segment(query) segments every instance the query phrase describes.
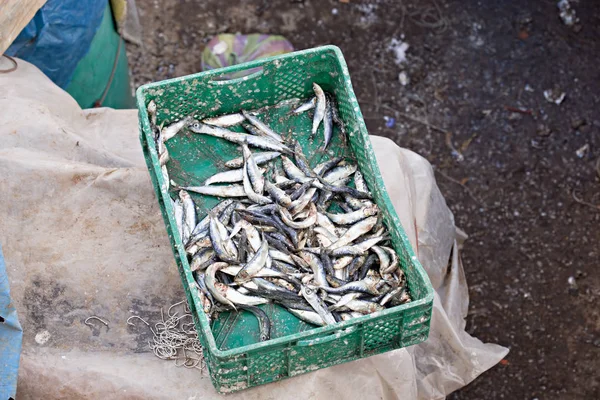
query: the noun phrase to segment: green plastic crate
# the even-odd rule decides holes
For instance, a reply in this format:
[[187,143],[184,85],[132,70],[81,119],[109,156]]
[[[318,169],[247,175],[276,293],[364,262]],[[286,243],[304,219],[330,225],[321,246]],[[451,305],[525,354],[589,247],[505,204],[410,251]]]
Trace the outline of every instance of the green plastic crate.
[[[187,297],[194,319],[214,388],[221,393],[228,393],[419,343],[427,339],[433,302],[433,290],[427,275],[414,254],[385,188],[341,51],[336,46],[325,46],[141,86],[137,91],[140,137],[146,161],[162,212]],[[169,192],[163,179],[145,107],[153,99],[158,107],[157,124],[172,122],[192,113],[197,119],[280,104],[284,100],[313,96],[312,82],[318,82],[325,91],[334,93],[339,104],[340,115],[346,125],[348,141],[336,130],[327,154],[319,154],[316,150],[322,143],[308,143],[306,134],[297,137],[314,166],[321,158],[339,154],[350,154],[354,156],[381,211],[406,276],[413,302],[330,326],[316,328],[299,320],[277,305],[263,306],[273,322],[272,340],[258,342],[258,325],[255,318],[245,313],[224,313],[211,325],[203,312],[196,291],[189,289],[194,281],[176,226]],[[195,135],[185,129],[167,143],[171,159],[167,164],[170,176],[177,184],[198,185],[209,176],[224,169],[224,161],[240,155],[239,146],[205,135]],[[309,117],[286,121],[288,108],[271,109],[261,117],[277,131],[293,125],[294,132],[310,132]],[[212,197],[193,194],[201,219],[219,200]],[[225,76],[258,67],[263,69],[241,78],[222,80]]]

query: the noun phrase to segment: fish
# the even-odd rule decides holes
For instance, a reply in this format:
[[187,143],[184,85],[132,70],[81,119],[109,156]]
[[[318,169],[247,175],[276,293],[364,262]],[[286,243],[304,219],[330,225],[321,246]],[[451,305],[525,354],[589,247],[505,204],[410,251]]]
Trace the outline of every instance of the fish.
[[243,168],[243,188],[246,195],[252,202],[260,204],[267,204],[273,201],[269,198],[262,195],[263,194],[256,193],[251,183],[248,171],[248,164],[246,163]]
[[399,259],[397,254],[394,250],[389,247],[383,246],[380,247],[389,253],[390,258],[390,262],[388,267],[384,269],[380,269],[380,273],[381,275],[393,273],[398,267],[399,265]]
[[297,309],[295,308],[287,308],[289,312],[298,318],[313,325],[322,326],[328,325],[316,312]]
[[237,262],[238,254],[237,249],[230,238],[228,236],[227,228],[211,213],[210,218],[209,234],[212,246],[216,254],[221,260],[235,263]]
[[309,203],[309,214],[307,218],[302,221],[295,221],[291,214],[287,209],[283,207],[279,207],[279,211],[282,219],[285,224],[290,227],[294,229],[304,229],[308,228],[312,226],[316,223],[317,216],[317,212],[316,207],[314,203]]
[[240,169],[230,170],[221,172],[213,175],[206,180],[205,179],[204,185],[207,186],[216,183],[230,183],[241,182],[243,179],[243,171],[240,167]]
[[317,97],[313,97],[308,101],[304,103],[292,111],[293,114],[300,114],[309,110],[313,109],[316,105]]
[[241,124],[242,122],[246,120],[245,116],[241,113],[235,113],[231,114],[222,115],[217,117],[207,118],[203,119],[202,122],[209,125],[220,127],[229,127]]
[[166,187],[166,190],[169,190],[170,186],[170,182],[168,170],[166,166],[167,165],[162,165],[161,168],[162,177]]
[[283,142],[283,138],[275,132],[267,125],[261,121],[253,115],[243,110],[242,111],[243,116],[254,126],[258,129],[263,132],[268,136],[280,142]]
[[365,207],[356,211],[344,214],[340,214],[326,213],[327,217],[334,223],[337,224],[346,225],[355,223],[361,220],[378,214],[379,208],[375,205],[371,205],[373,206]]
[[279,205],[287,208],[291,206],[293,199],[287,195],[285,191],[268,181],[265,181],[265,188],[269,194],[275,201]]
[[165,146],[162,150],[162,152],[159,152],[159,163],[161,167],[165,165],[170,159],[170,155],[167,148]]
[[328,286],[325,270],[323,264],[318,256],[312,253],[305,251],[300,251],[299,254],[302,259],[308,264],[312,271],[314,275],[314,280],[316,285],[320,287]]
[[372,313],[385,310],[384,307],[377,303],[367,301],[363,300],[355,299],[356,300],[351,300],[347,302],[343,308],[346,308],[350,310],[358,312],[362,314],[372,314]]
[[260,308],[256,306],[246,305],[240,305],[239,307],[244,310],[248,311],[256,317],[259,322],[259,341],[263,342],[269,340],[270,338],[271,323],[269,318],[265,311]]
[[333,316],[318,296],[316,290],[307,286],[302,286],[301,291],[302,295],[304,298],[327,325],[331,324],[335,324],[336,322]]
[[213,185],[209,186],[185,186],[179,188],[181,189],[196,193],[210,196],[221,197],[246,197],[246,193],[243,185],[223,185],[217,186]]
[[[201,221],[197,223],[190,235],[189,243],[194,243],[208,235],[208,231],[210,220],[208,213]],[[221,202],[211,209],[211,212],[216,215],[220,214],[224,210],[230,206],[234,202],[232,199],[228,199]]]
[[[269,152],[253,153],[253,157],[256,164],[260,166],[279,157],[282,153],[275,151],[267,151]],[[225,162],[225,167],[232,169],[237,169],[242,167],[244,163],[244,156],[238,157]]]
[[263,237],[262,245],[252,258],[237,274],[233,280],[237,283],[241,283],[246,281],[250,279],[256,275],[266,264],[267,258],[269,255],[269,246],[267,241]]
[[157,122],[157,106],[154,100],[152,100],[148,103],[147,107],[147,111],[149,116],[150,123],[155,126]]
[[388,252],[382,248],[378,246],[373,246],[372,249],[375,253],[379,259],[379,266],[380,264],[379,270],[380,274],[384,274],[385,272],[389,270],[389,268],[391,261],[390,257]]
[[216,254],[212,248],[208,248],[204,250],[195,254],[190,264],[190,268],[192,272],[205,269],[211,263],[216,261]]
[[324,142],[321,148],[323,151],[327,148],[331,140],[333,132],[332,108],[330,101],[326,98],[326,107],[324,116],[323,120],[323,124],[324,130],[323,129],[324,138]]
[[346,245],[350,243],[359,237],[367,233],[374,227],[377,222],[377,217],[372,216],[360,221],[355,224],[350,228],[334,243],[327,249],[334,250],[338,248]]
[[292,202],[288,209],[293,216],[297,214],[303,210],[310,202],[317,190],[316,188],[312,187],[306,191],[304,195]]
[[221,293],[222,296],[233,304],[251,306],[255,306],[263,304],[266,304],[270,301],[262,297],[252,296],[245,295],[231,287],[221,283],[216,282],[215,285],[216,290]]
[[250,135],[231,131],[224,128],[214,127],[204,124],[196,122],[189,126],[190,131],[199,134],[204,134],[220,138],[239,144],[247,144],[247,145],[260,148],[264,150],[276,151],[277,152],[291,154],[292,150],[285,145],[270,138]]
[[344,165],[340,165],[332,169],[323,176],[323,179],[328,183],[332,183],[338,181],[342,179],[350,176],[357,171],[357,166],[353,164],[346,164]]
[[340,156],[338,156],[323,162],[317,165],[313,170],[316,173],[321,176],[322,176],[342,162],[344,158]]
[[342,296],[336,300],[335,304],[332,304],[334,305],[328,307],[330,311],[334,311],[341,308],[345,306],[349,301],[357,299],[361,296],[362,296],[362,293],[358,292],[351,292],[353,293],[348,293]]
[[313,89],[315,93],[316,97],[315,113],[314,114],[312,126],[311,137],[312,139],[315,136],[319,126],[325,115],[326,103],[325,93],[321,87],[317,83],[313,83]]
[[338,126],[343,136],[341,137],[345,137],[346,133],[345,124],[341,118],[338,111],[337,103],[333,97],[334,96],[330,96],[329,99],[331,105],[332,117],[333,122]]
[[179,198],[181,202],[183,212],[182,227],[182,241],[184,245],[188,243],[190,237],[192,232],[196,226],[197,222],[197,217],[196,212],[195,205],[190,195],[184,190],[179,190]]
[[217,262],[212,264],[206,269],[204,282],[207,289],[212,295],[214,299],[221,303],[229,306],[236,310],[236,307],[231,300],[230,300],[224,295],[222,290],[218,290],[216,285],[220,285],[219,284],[216,279],[216,274],[219,270],[228,266],[228,264],[224,262]]
[[180,199],[176,199],[178,200],[172,201],[172,204],[174,212],[174,218],[176,223],[176,227],[180,237],[183,242],[183,225],[184,213],[182,204]]
[[366,293],[372,295],[378,295],[379,293],[375,285],[372,281],[368,280],[364,280],[360,281],[356,281],[350,282],[337,288],[333,288],[328,286],[319,287],[329,293],[344,294],[351,292],[357,292]]
[[190,115],[185,117],[180,120],[169,125],[161,130],[162,137],[164,142],[166,142],[172,138],[180,132],[184,128],[190,124],[193,120],[193,116]]
[[243,144],[242,149],[245,163],[248,176],[252,185],[253,190],[258,194],[262,195],[264,190],[265,180],[262,172],[257,165],[249,148],[247,145]]

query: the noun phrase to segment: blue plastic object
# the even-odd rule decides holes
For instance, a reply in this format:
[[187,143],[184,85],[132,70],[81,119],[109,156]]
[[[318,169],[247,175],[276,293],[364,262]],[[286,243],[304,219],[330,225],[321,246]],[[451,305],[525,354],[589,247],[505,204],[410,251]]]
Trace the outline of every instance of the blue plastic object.
[[10,299],[9,284],[2,252],[0,247],[0,399],[16,398],[17,380],[22,339],[22,329],[17,317],[16,310]]
[[35,65],[54,82],[63,89],[67,87],[78,63],[87,53],[91,43],[101,23],[108,0],[48,0],[7,50],[6,54],[23,59]]

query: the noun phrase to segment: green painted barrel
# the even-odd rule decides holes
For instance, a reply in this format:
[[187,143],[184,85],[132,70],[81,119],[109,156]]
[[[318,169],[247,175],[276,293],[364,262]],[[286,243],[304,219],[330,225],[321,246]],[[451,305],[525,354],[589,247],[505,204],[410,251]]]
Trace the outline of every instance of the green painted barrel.
[[117,34],[110,7],[110,1],[104,11],[103,20],[92,42],[88,53],[78,63],[71,81],[66,90],[78,103],[83,108],[90,108],[96,105],[118,109],[135,108],[135,102],[133,98],[129,79],[128,64],[124,40]]

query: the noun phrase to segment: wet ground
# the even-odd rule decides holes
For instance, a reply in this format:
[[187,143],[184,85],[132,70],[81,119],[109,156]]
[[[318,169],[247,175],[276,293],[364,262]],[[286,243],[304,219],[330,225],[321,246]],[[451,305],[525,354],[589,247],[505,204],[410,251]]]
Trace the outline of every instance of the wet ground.
[[[555,1],[524,2],[515,0],[495,1],[406,0],[400,1],[233,1],[137,0],[145,32],[144,49],[129,47],[129,57],[136,85],[200,71],[200,51],[213,34],[227,32],[283,34],[298,50],[330,43],[339,46],[345,55],[359,102],[371,133],[386,136],[426,157],[435,166],[437,179],[459,226],[471,236],[462,254],[471,295],[467,331],[484,341],[502,344],[511,349],[507,359],[449,398],[453,399],[600,399],[600,274],[600,67],[600,3],[571,0],[580,22],[568,27],[561,21]],[[397,64],[396,54],[388,49],[393,39],[407,43],[406,61]],[[546,89],[565,96],[561,104],[550,103],[543,94]]]

